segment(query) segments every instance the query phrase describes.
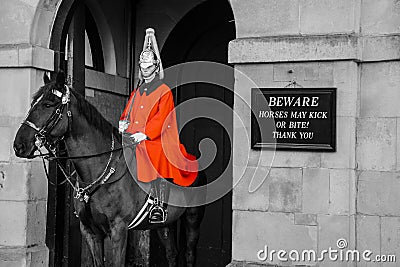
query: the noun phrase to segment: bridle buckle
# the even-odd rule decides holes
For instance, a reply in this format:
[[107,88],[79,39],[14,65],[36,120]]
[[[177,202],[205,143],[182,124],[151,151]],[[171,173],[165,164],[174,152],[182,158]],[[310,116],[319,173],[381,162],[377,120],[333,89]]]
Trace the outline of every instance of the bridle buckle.
[[44,138],[43,136],[39,134],[35,134],[35,146],[39,149],[41,149],[43,147],[44,143]]

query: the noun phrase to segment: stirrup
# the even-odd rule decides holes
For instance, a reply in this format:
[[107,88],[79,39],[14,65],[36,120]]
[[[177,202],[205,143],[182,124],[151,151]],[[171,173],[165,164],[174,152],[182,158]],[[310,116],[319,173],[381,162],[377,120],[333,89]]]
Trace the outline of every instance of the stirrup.
[[149,215],[149,223],[165,223],[167,219],[167,210],[162,207],[162,206],[155,204],[150,208]]

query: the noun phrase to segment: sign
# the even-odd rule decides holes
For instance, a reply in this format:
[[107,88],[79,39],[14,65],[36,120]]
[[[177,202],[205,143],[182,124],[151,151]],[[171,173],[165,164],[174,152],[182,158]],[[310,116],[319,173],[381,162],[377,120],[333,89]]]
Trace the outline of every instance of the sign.
[[322,151],[336,151],[336,88],[252,88],[251,106],[252,112],[251,128],[252,148],[275,148],[278,150],[299,150]]

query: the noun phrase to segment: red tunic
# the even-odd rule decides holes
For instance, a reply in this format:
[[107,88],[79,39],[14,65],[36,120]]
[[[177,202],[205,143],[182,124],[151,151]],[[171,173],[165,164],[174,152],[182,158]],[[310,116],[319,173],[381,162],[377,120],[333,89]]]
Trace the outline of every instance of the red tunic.
[[[138,180],[144,182],[150,182],[158,177],[167,178],[173,178],[174,183],[183,186],[190,186],[197,177],[198,165],[196,158],[192,155],[186,152],[185,147],[180,143],[172,93],[169,87],[158,79],[154,79],[153,81],[147,84],[145,83],[136,90],[137,92],[135,98],[133,91],[124,111],[121,116],[120,120],[124,120],[129,119],[129,125],[126,132],[132,133],[141,132],[145,134],[150,140],[143,141],[136,146],[137,172]],[[129,115],[129,108],[131,104],[133,100],[132,110]]]

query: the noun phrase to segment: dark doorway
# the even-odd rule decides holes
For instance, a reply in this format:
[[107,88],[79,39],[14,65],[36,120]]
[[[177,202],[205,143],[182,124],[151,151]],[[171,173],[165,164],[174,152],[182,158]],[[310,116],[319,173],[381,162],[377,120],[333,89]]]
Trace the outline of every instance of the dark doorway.
[[[88,68],[99,71],[104,71],[104,60],[100,37],[96,24],[89,8],[83,1],[68,0],[61,2],[52,33],[50,48],[55,51],[55,70],[61,70],[66,73],[68,85],[73,87],[80,94],[85,95],[85,68]],[[92,260],[87,247],[86,243],[82,240],[80,230],[78,218],[74,215],[74,208],[72,202],[74,192],[69,184],[65,182],[65,177],[57,167],[54,161],[49,163],[49,175],[52,180],[48,185],[47,223],[46,234],[46,244],[49,249],[49,267],[60,267],[92,266]],[[88,57],[85,53],[85,46],[90,46],[90,65],[88,66],[85,61]],[[61,154],[58,156],[68,156],[65,150],[64,144],[60,143],[59,150]],[[73,171],[72,166],[65,161],[61,161],[70,174]]]
[[[228,65],[228,43],[235,38],[235,27],[232,10],[227,0],[208,0],[191,10],[177,25],[168,37],[161,51],[161,56],[165,68],[181,63],[193,61],[207,61],[216,62]],[[223,127],[213,120],[204,118],[195,119],[184,126],[180,133],[180,137],[187,150],[198,157],[200,156],[199,145],[200,141],[206,138],[212,139],[217,148],[217,152],[213,162],[205,170],[209,183],[218,178],[226,170],[232,177],[232,167],[230,162],[232,145],[227,132],[232,130],[233,91],[208,83],[192,83],[173,89],[176,105],[188,100],[203,97],[212,98],[223,102],[232,109],[223,116],[230,118],[230,124]],[[232,195],[229,193],[222,198],[207,205],[204,219],[202,223],[198,251],[197,266],[226,266],[231,260],[232,212]],[[151,266],[162,266],[165,261],[162,248],[158,242],[157,234],[151,233]],[[226,68],[226,70],[217,74],[231,82],[230,88],[233,89],[234,79],[233,68]],[[224,127],[230,128],[225,131]],[[177,116],[179,122],[179,112]]]

